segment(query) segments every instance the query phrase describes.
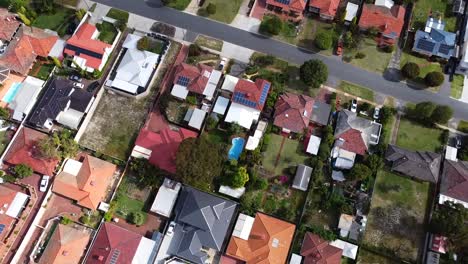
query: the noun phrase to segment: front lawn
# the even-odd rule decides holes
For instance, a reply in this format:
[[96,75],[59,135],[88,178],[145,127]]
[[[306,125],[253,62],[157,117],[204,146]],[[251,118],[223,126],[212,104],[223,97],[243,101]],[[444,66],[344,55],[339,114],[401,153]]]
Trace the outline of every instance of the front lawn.
[[112,45],[118,33],[118,32],[114,25],[108,22],[102,22],[101,24],[97,24],[96,26],[99,31],[99,34],[98,39],[108,44]]
[[262,163],[264,168],[266,170],[274,175],[280,175],[285,172],[288,168],[295,167],[300,164],[304,164],[304,163],[308,157],[304,151],[304,144],[301,142],[283,137],[283,136],[274,134],[270,134],[270,141],[265,152],[263,154],[264,158]]
[[[365,37],[356,49],[344,49],[343,57],[351,58],[350,63],[356,66],[372,72],[383,73],[387,68],[391,58],[392,53],[388,53],[383,51],[377,47],[377,43],[374,39]],[[354,57],[358,52],[365,54],[365,57],[360,59]]]
[[221,51],[223,46],[223,42],[224,41],[213,38],[202,35],[198,35],[197,40],[196,38],[195,44],[211,49],[219,51]]
[[170,0],[165,2],[168,2],[165,5],[172,8],[183,11],[184,10],[186,9],[189,4],[190,4],[191,0]]
[[366,100],[370,101],[374,101],[374,92],[368,88],[349,82],[345,81],[341,81],[338,87],[338,90],[340,90],[346,93],[348,93]]
[[444,22],[446,23],[445,30],[452,32],[455,32],[456,28],[456,18],[452,12],[452,5],[447,3],[449,1],[433,0],[418,0],[415,4],[413,8],[412,27],[416,29],[424,29],[424,27],[428,17],[428,14],[432,13],[435,18],[441,16]]
[[417,262],[418,252],[423,246],[425,231],[424,229],[430,188],[429,182],[420,182],[414,181],[406,177],[397,175],[386,171],[379,171],[377,177],[372,199],[368,223],[363,240],[363,244],[379,252],[411,262]]
[[461,119],[458,125],[457,130],[465,133],[468,133],[468,121],[462,120]]
[[33,26],[44,29],[48,29],[53,30],[58,32],[59,28],[64,27],[69,24],[70,17],[74,16],[74,11],[63,7],[59,8],[57,8],[54,13],[49,14],[43,13],[45,14],[39,14],[32,24],[32,26]]
[[464,77],[465,76],[456,74],[455,76],[454,74],[453,80],[451,83],[451,94],[450,96],[456,99],[460,99],[463,91],[464,79]]
[[206,0],[201,8],[205,9],[205,14],[206,12],[206,8],[210,3],[215,5],[216,7],[216,12],[213,14],[207,14],[207,17],[224,23],[230,24],[234,19],[237,14],[242,3],[242,0],[228,0],[230,1],[222,0]]
[[[403,50],[401,58],[400,65],[402,68],[406,63],[411,62],[418,64],[420,68],[420,72],[419,77],[414,80],[417,83],[425,86],[425,82],[424,79],[426,75],[430,72],[436,71],[439,72],[443,72],[441,64],[437,62],[432,62],[430,61],[426,58],[422,56],[416,55],[417,54],[414,55],[409,52]],[[438,87],[434,87],[436,88],[430,88],[430,90],[434,91],[438,91]]]
[[405,118],[401,118],[400,124],[397,137],[396,145],[411,150],[418,151],[430,151],[435,152],[440,149],[441,145],[440,138],[442,134],[442,130],[423,126],[413,121],[409,120]]

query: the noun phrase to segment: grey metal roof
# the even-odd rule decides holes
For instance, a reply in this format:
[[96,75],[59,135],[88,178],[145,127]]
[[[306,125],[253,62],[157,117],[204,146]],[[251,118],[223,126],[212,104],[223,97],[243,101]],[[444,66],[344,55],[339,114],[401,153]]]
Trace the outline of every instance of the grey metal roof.
[[391,169],[398,172],[408,176],[416,178],[423,181],[427,181],[437,183],[439,177],[439,173],[441,162],[441,155],[435,153],[424,151],[412,151],[401,148],[394,145],[389,145],[386,154],[386,160],[391,163]]
[[331,105],[325,103],[318,100],[315,100],[313,106],[312,114],[311,115],[310,120],[316,123],[323,125],[327,125],[328,123],[330,113],[331,109]]
[[357,113],[352,112],[346,109],[339,111],[335,132],[335,138],[339,138],[340,135],[351,129],[355,129],[361,132],[361,135],[366,146],[369,147],[369,144],[378,144],[379,139],[381,130],[381,124],[375,122],[361,117],[357,116]]
[[180,257],[195,263],[204,263],[208,255],[202,251],[203,248],[210,248],[219,251],[222,249],[227,233],[229,227],[236,211],[237,204],[231,201],[200,191],[190,187],[184,187],[179,197],[175,210],[176,213],[175,222],[184,227],[174,231],[177,232],[183,232],[178,248],[174,254]]
[[302,164],[297,166],[296,174],[292,185],[293,188],[298,189],[303,191],[307,191],[310,179],[312,172],[312,168]]
[[11,71],[7,68],[3,66],[0,66],[0,83],[4,82],[7,78],[10,72]]

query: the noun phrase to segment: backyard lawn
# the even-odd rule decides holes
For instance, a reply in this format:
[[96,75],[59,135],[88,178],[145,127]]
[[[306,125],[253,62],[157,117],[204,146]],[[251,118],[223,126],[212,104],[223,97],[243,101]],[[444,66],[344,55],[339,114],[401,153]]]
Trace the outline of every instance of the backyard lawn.
[[440,138],[442,134],[442,130],[434,128],[425,127],[407,119],[401,118],[400,124],[397,137],[396,145],[401,147],[406,148],[411,150],[428,151],[436,152],[441,146]]
[[118,33],[118,32],[114,25],[108,22],[101,22],[103,23],[99,24],[96,25],[100,33],[98,37],[98,39],[108,44],[112,44],[116,37]]
[[[289,139],[279,135],[271,134],[271,138],[266,150],[264,153],[263,164],[264,169],[276,175],[280,175],[287,169],[291,167],[295,167],[300,164],[304,164],[308,156],[305,155],[303,143],[296,140]],[[280,151],[283,139],[285,140],[280,153]]]
[[36,18],[32,24],[32,26],[33,26],[44,29],[50,29],[56,31],[60,30],[59,29],[59,28],[64,27],[69,24],[69,18],[74,15],[74,11],[63,7],[59,8],[57,8],[55,13],[49,14],[41,14]]
[[455,74],[453,80],[451,83],[451,94],[450,96],[456,99],[460,99],[462,94],[464,82],[464,77],[465,76],[456,74],[456,76]]
[[216,7],[216,11],[214,14],[210,14],[206,17],[228,24],[232,22],[237,14],[242,3],[242,0],[228,0],[230,1],[222,0],[206,0],[203,5],[202,8],[206,9],[206,8],[210,3],[215,5]]
[[338,87],[338,90],[340,90],[346,93],[348,93],[366,100],[370,101],[374,101],[374,92],[371,90],[365,87],[349,82],[345,81],[341,81]]
[[219,51],[221,51],[223,46],[223,42],[224,41],[213,38],[202,35],[198,35],[198,36],[196,39],[195,44],[197,44],[200,46]]
[[55,65],[53,64],[41,64],[39,70],[34,75],[34,77],[36,77],[42,80],[47,80],[47,79],[52,71]]
[[418,250],[422,249],[425,235],[424,229],[429,193],[429,182],[422,183],[414,181],[408,178],[384,171],[379,171],[377,177],[370,210],[368,225],[366,229],[363,241],[364,245],[374,248],[379,252],[385,252],[392,254],[410,262],[417,262]]
[[144,217],[145,222],[147,214],[145,208],[145,203],[149,196],[151,190],[149,188],[141,189],[138,188],[133,181],[133,176],[126,174],[124,178],[119,187],[117,195],[115,200],[116,202],[116,208],[115,212],[118,216],[122,218],[127,219],[130,214],[136,212],[141,212]]
[[[388,65],[392,55],[392,53],[387,53],[379,49],[374,39],[368,38],[364,38],[356,49],[344,49],[344,57],[348,57],[352,58],[350,62],[352,64],[363,69],[374,72],[383,73],[386,69]],[[366,54],[364,58],[360,59],[355,58],[356,53],[358,52]]]
[[448,4],[448,1],[434,0],[418,0],[415,4],[413,10],[412,27],[416,29],[423,29],[428,18],[428,14],[432,12],[433,16],[436,18],[440,16],[442,17],[444,22],[446,23],[445,30],[455,32],[456,28],[456,17],[453,16],[452,10],[452,6]]
[[223,144],[230,144],[232,143],[228,142],[229,138],[228,132],[217,129],[213,129],[206,133],[206,134],[211,142]]

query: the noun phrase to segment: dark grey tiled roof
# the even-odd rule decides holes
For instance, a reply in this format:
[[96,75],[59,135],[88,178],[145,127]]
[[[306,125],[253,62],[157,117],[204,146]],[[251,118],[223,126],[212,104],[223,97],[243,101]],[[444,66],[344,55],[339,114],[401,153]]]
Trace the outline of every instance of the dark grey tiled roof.
[[312,113],[310,119],[312,121],[319,124],[323,125],[327,125],[331,109],[331,105],[322,102],[318,100],[315,100],[314,103]]

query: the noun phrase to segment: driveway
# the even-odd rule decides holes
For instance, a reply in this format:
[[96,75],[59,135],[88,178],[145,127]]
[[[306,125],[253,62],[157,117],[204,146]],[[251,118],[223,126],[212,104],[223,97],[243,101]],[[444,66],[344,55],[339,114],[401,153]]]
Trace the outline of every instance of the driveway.
[[312,59],[319,59],[326,63],[329,69],[329,79],[328,84],[334,86],[341,80],[345,80],[368,87],[378,92],[392,96],[396,98],[417,103],[423,101],[431,101],[439,104],[450,105],[454,110],[454,117],[464,119],[468,119],[468,105],[460,101],[446,97],[442,97],[428,91],[422,91],[411,88],[404,83],[386,80],[382,75],[364,70],[343,62],[332,57],[328,57],[310,52],[294,46],[246,31],[224,24],[201,17],[195,16],[169,8],[163,6],[159,0],[136,0],[132,1],[122,0],[97,0],[97,2],[108,5],[150,18],[170,24],[222,40],[257,51],[270,54],[289,61],[296,64],[301,64],[305,61]]
[[247,14],[249,11],[248,3],[249,5],[250,0],[243,0],[243,1],[237,15],[236,16],[233,21],[230,25],[234,27],[255,33],[258,32],[261,21],[260,19],[253,17],[249,17]]

